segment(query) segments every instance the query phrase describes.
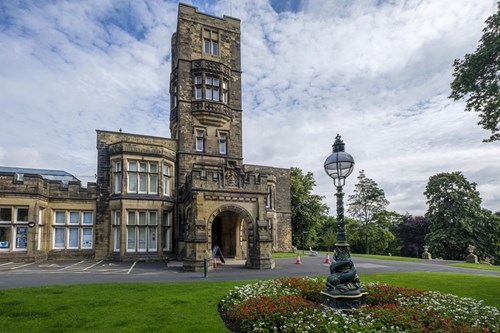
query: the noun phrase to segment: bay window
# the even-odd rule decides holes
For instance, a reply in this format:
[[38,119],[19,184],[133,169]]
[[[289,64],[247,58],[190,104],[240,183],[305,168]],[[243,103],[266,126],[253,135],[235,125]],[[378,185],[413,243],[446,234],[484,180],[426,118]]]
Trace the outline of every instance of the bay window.
[[163,219],[162,223],[163,231],[163,247],[162,245],[163,251],[168,252],[172,251],[172,212],[164,211],[163,214]]
[[166,196],[171,196],[171,166],[167,164],[163,164],[163,194]]
[[219,78],[210,76],[207,76],[206,79],[206,97],[205,97],[207,100],[220,101],[220,82]]
[[210,75],[199,73],[194,76],[194,99],[199,100],[205,99],[210,101],[221,102],[228,105],[229,87],[228,81],[218,76]]
[[127,213],[127,252],[157,252],[157,239],[158,219],[158,215],[157,211],[143,211],[129,210]]
[[116,252],[120,252],[121,244],[121,211],[117,210],[113,212],[113,218],[112,222],[113,228],[113,251]]
[[117,161],[116,163],[115,161],[114,174],[114,180],[113,178],[114,184],[114,193],[118,194],[121,193],[122,179],[122,163],[121,161]]
[[128,171],[127,175],[128,179],[128,193],[151,194],[158,194],[158,163],[154,162],[132,161],[128,161]]

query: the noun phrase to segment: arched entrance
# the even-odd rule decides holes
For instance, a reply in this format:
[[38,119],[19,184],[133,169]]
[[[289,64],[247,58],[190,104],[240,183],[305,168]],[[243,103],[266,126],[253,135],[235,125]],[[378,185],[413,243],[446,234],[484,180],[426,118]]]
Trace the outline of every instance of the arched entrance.
[[210,235],[211,249],[213,249],[215,245],[219,246],[225,258],[246,259],[248,242],[247,237],[247,233],[248,223],[252,224],[252,219],[246,210],[238,206],[222,206],[212,213],[210,217],[209,224],[211,228]]

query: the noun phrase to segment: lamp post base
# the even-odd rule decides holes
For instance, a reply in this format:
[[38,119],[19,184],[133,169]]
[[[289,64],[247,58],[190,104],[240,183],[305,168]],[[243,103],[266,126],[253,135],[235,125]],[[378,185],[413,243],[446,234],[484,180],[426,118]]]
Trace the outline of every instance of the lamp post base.
[[336,290],[331,290],[325,289],[321,291],[322,301],[323,305],[332,308],[346,311],[354,309],[366,304],[366,296],[368,293],[361,288],[360,289],[343,292]]

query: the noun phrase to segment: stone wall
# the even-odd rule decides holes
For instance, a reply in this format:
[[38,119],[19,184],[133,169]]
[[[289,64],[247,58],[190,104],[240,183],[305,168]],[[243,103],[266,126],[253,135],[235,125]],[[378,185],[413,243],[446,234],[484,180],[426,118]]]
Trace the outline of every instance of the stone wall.
[[[53,256],[66,258],[71,257],[93,257],[93,250],[52,250],[54,210],[66,210],[91,211],[95,213],[97,192],[95,183],[88,183],[86,187],[82,187],[80,182],[70,182],[66,184],[60,181],[46,179],[36,174],[24,174],[22,181],[17,180],[16,173],[0,173],[0,207],[28,207],[28,221],[13,224],[14,227],[27,227],[27,245],[26,250],[18,250],[10,251],[0,250],[0,260],[41,260]],[[34,227],[28,227],[29,222],[34,222]],[[40,250],[38,247],[40,242]]]

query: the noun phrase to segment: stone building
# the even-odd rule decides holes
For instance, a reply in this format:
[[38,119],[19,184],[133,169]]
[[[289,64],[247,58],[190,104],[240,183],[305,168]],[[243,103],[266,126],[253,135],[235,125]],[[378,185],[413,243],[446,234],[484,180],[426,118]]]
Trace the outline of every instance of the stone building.
[[[170,124],[171,138],[166,138],[97,130],[97,181],[82,188],[78,180],[65,172],[0,167],[0,259],[8,257],[42,258],[77,256],[126,260],[150,260],[172,258],[183,260],[185,270],[202,270],[205,258],[212,258],[215,249],[225,257],[245,260],[248,268],[273,268],[272,250],[286,251],[291,249],[291,206],[289,169],[243,164],[240,32],[240,20],[226,16],[220,18],[198,12],[196,7],[179,4],[177,30],[172,37],[172,69],[170,77]],[[17,241],[22,239],[26,246],[17,249]]]

